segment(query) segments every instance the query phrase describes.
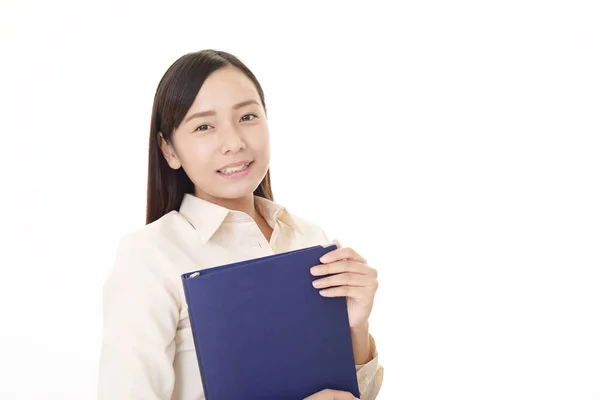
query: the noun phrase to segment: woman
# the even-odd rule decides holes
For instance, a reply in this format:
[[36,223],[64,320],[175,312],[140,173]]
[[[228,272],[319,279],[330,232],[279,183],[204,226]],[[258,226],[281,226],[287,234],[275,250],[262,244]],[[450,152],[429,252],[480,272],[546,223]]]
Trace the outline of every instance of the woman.
[[[293,215],[273,201],[269,174],[270,148],[264,96],[261,86],[251,71],[233,55],[221,51],[205,50],[182,56],[166,71],[157,88],[151,117],[146,226],[125,236],[119,244],[115,263],[105,284],[103,334],[98,391],[100,399],[187,400],[204,398],[180,275],[186,272],[316,245],[330,243],[322,229],[313,223]],[[316,290],[326,297],[346,296],[361,399],[375,399],[382,382],[384,369],[379,365],[374,342],[367,326],[377,286],[377,274],[358,253],[337,243],[337,248],[320,261],[324,264],[310,271],[316,276],[335,274],[315,281]],[[346,393],[327,390],[311,396],[311,400],[353,398]]]

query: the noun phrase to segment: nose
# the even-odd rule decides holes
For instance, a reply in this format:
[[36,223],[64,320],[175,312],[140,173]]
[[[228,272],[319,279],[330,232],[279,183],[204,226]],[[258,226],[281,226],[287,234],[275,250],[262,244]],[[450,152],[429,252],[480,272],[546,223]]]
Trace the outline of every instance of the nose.
[[236,126],[228,126],[223,129],[220,133],[221,141],[221,150],[223,154],[230,152],[235,153],[246,148],[246,144],[240,132]]

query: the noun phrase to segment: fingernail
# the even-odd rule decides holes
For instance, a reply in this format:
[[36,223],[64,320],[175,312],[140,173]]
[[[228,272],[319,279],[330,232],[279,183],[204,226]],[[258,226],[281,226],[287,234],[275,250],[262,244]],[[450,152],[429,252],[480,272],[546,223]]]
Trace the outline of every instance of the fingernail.
[[319,259],[321,263],[327,263],[329,260],[331,258],[326,255],[325,255],[323,256]]
[[321,294],[319,295],[325,296],[329,293],[328,290],[322,290],[318,292]]
[[316,280],[314,281],[313,282],[313,286],[316,288],[320,287],[321,285],[322,287],[322,282],[320,280]]
[[311,274],[316,275],[319,271],[319,267],[317,266],[315,266],[310,269]]

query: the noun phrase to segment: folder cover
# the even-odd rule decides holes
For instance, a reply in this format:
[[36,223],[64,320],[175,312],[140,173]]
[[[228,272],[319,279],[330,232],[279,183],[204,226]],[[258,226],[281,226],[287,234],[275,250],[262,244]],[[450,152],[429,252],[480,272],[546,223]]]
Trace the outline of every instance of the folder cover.
[[312,266],[319,265],[321,256],[335,249],[336,245],[316,246],[182,274],[182,280],[206,400],[274,399],[281,400],[300,400],[324,389],[346,390],[358,398],[359,393],[345,298],[324,298],[312,285],[313,280],[321,278],[312,276],[309,271]]

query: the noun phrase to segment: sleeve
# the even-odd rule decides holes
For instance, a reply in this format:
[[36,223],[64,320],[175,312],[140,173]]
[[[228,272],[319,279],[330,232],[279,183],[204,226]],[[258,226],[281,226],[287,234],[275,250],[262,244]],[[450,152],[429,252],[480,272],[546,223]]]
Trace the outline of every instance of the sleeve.
[[361,399],[362,400],[372,400],[376,399],[382,385],[384,372],[384,368],[380,364],[375,342],[372,336],[370,336],[371,347],[373,354],[373,359],[366,364],[360,365],[356,365],[357,377]]
[[[376,399],[382,385],[384,372],[383,366],[379,364],[378,352],[376,346],[373,336],[369,335],[371,347],[373,355],[373,359],[365,364],[359,365],[355,365],[357,373],[357,378],[359,386],[360,396],[360,400],[372,400]],[[323,244],[331,243],[327,235],[323,229],[321,229]]]
[[173,364],[175,349],[175,334],[179,318],[178,303],[172,287],[152,267],[147,249],[140,245],[140,240],[129,234],[119,241],[115,262],[103,287],[103,321],[98,383],[98,400],[171,400],[175,380]]

